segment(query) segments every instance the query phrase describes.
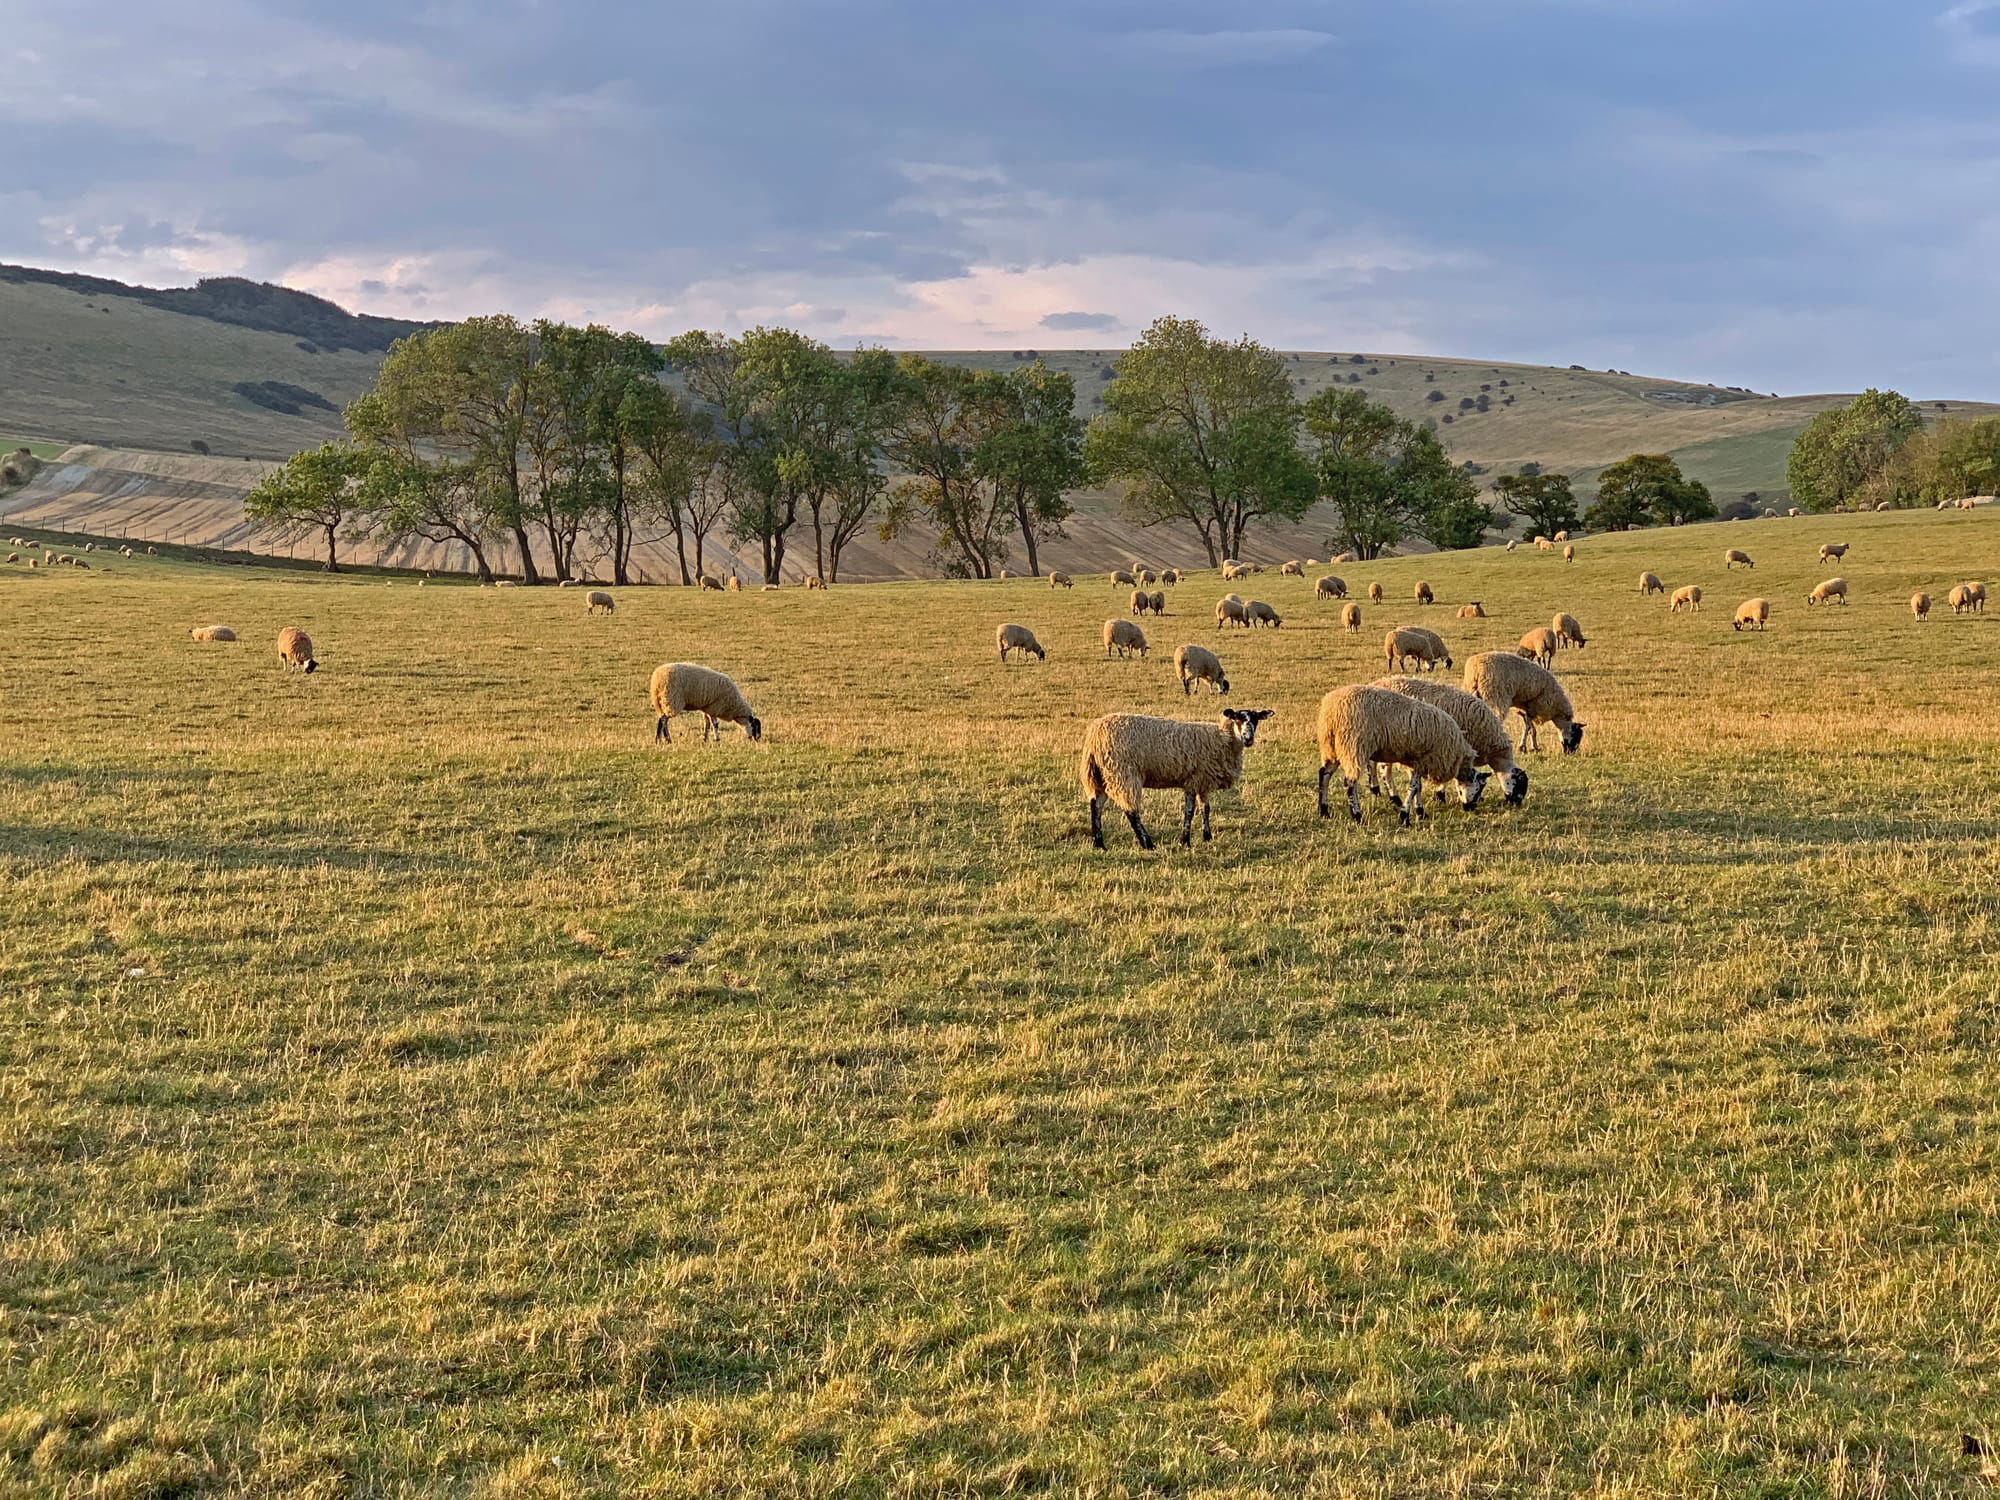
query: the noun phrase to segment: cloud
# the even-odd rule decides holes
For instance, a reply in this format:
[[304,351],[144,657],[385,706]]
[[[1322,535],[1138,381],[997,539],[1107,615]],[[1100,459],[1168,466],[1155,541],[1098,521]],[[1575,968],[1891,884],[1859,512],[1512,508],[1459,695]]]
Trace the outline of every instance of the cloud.
[[1039,326],[1052,331],[1092,331],[1105,332],[1116,331],[1125,325],[1115,314],[1078,311],[1069,311],[1049,314],[1040,319]]

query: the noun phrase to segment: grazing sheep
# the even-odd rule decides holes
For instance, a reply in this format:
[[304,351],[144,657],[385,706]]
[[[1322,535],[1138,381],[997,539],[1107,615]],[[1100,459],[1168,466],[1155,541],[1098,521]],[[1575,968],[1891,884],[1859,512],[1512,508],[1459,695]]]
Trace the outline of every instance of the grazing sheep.
[[1573,563],[1575,552],[1574,545],[1563,545],[1562,554],[1565,561]]
[[1127,658],[1134,650],[1142,657],[1147,654],[1148,646],[1143,632],[1138,625],[1127,619],[1114,618],[1106,621],[1101,635],[1107,657],[1115,650],[1121,658]]
[[1532,540],[1537,549],[1545,552],[1553,550],[1555,544],[1543,536],[1535,535]]
[[286,626],[277,634],[277,653],[283,667],[288,670],[294,666],[302,667],[306,675],[316,671],[317,665],[312,641],[307,633],[298,627]]
[[157,555],[157,548],[149,544],[146,550],[149,555]]
[[6,559],[7,563],[11,564],[16,563],[20,560],[18,552],[11,552]]
[[1453,662],[1441,639],[1433,632],[1413,627],[1390,630],[1384,638],[1385,659],[1391,671],[1402,671],[1406,660],[1415,659],[1425,671],[1441,665],[1449,669]]
[[671,743],[669,720],[679,713],[699,713],[705,718],[702,737],[705,743],[711,731],[719,742],[722,722],[733,722],[743,727],[751,741],[761,740],[762,725],[733,680],[724,674],[697,664],[681,662],[660,665],[653,674],[649,686],[649,699],[656,713],[655,740]]
[[1128,569],[1116,569],[1111,575],[1111,581],[1114,586],[1124,585],[1130,587],[1136,586],[1138,580],[1132,571]]
[[1024,654],[1032,653],[1037,659],[1046,660],[1046,651],[1027,627],[1009,623],[998,626],[997,637],[1000,660],[1006,663],[1009,650],[1016,650]]
[[1183,686],[1184,694],[1191,694],[1193,680],[1207,681],[1212,689],[1226,695],[1229,691],[1229,684],[1219,658],[1207,648],[1192,644],[1183,644],[1176,649],[1174,660],[1176,671]]
[[1877,503],[1874,509],[1877,513],[1889,511],[1892,507],[1890,502],[1885,500]]
[[1927,619],[1933,602],[1927,592],[1918,591],[1912,595],[1910,601],[1910,608],[1914,618],[1919,621]]
[[198,643],[233,642],[238,639],[236,633],[229,627],[222,625],[212,625],[190,629],[190,638]]
[[1982,612],[1987,596],[1985,585],[1978,581],[1970,581],[1963,585],[1967,590],[1976,613]]
[[[1450,715],[1472,747],[1478,763],[1501,776],[1505,800],[1516,807],[1526,800],[1528,776],[1515,762],[1513,743],[1501,721],[1482,700],[1460,688],[1433,678],[1403,676],[1382,677],[1371,685],[1431,704]],[[1371,767],[1370,791],[1376,791]]]
[[1088,804],[1092,844],[1103,850],[1101,812],[1107,798],[1125,813],[1142,850],[1156,847],[1141,818],[1143,790],[1177,788],[1183,792],[1182,847],[1191,847],[1194,810],[1200,805],[1204,842],[1212,839],[1211,795],[1232,788],[1241,776],[1243,750],[1253,745],[1258,727],[1274,710],[1224,709],[1219,726],[1135,715],[1113,714],[1092,721],[1084,733],[1079,773]]
[[1821,581],[1806,598],[1807,605],[1829,603],[1837,599],[1844,607],[1847,603],[1848,584],[1844,577],[1837,577]]
[[1473,601],[1459,607],[1456,617],[1462,619],[1470,619],[1487,618],[1481,602]]
[[1347,597],[1348,589],[1344,580],[1333,574],[1318,579],[1315,586],[1315,599],[1343,599]]
[[1420,605],[1427,605],[1434,602],[1434,595],[1431,587],[1427,581],[1419,581],[1414,585],[1413,594],[1416,603]]
[[1731,548],[1725,551],[1725,557],[1726,569],[1732,569],[1739,564],[1754,569],[1754,563],[1746,553],[1738,549]]
[[1559,645],[1558,632],[1546,627],[1540,627],[1524,634],[1519,643],[1519,650],[1528,657],[1546,667],[1551,666]]
[[1245,603],[1246,623],[1253,627],[1267,625],[1274,629],[1281,628],[1282,620],[1274,608],[1264,601],[1250,600]]
[[1982,583],[1964,583],[1955,586],[1948,592],[1947,601],[1956,615],[1969,610],[1975,613],[1982,613],[1985,600],[1985,591]]
[[1551,624],[1556,634],[1559,648],[1572,646],[1579,649],[1585,648],[1587,642],[1579,623],[1574,616],[1564,612],[1558,612],[1553,618]]
[[1823,544],[1819,549],[1818,561],[1822,562],[1842,560],[1852,544]]
[[1703,596],[1703,589],[1697,585],[1686,585],[1674,591],[1670,601],[1670,613],[1679,612],[1684,608],[1694,612],[1700,612]]
[[1786,515],[1790,518],[1798,518],[1801,514],[1801,510],[1795,506],[1787,509]]
[[1321,700],[1316,719],[1316,734],[1322,760],[1318,781],[1318,807],[1321,817],[1331,816],[1326,791],[1337,766],[1343,778],[1351,817],[1358,823],[1362,818],[1358,787],[1363,775],[1373,778],[1375,764],[1403,765],[1410,773],[1408,795],[1399,812],[1403,825],[1422,815],[1421,792],[1424,781],[1458,784],[1463,806],[1475,807],[1488,777],[1476,771],[1476,754],[1451,716],[1428,702],[1376,686],[1353,685],[1334,689]]
[[807,576],[804,580],[804,588],[809,591],[826,589],[826,582],[817,574]]
[[1654,593],[1665,592],[1665,586],[1655,573],[1648,571],[1641,574],[1639,584],[1642,597],[1649,596]]
[[1524,724],[1523,748],[1539,748],[1537,729],[1541,722],[1552,723],[1558,730],[1563,754],[1575,753],[1581,742],[1585,725],[1575,720],[1570,700],[1555,675],[1545,667],[1511,652],[1488,652],[1470,658],[1463,680],[1465,689],[1483,700],[1503,722],[1510,711],[1519,711]]
[[1559,530],[1554,534],[1553,541],[1558,544],[1567,543],[1569,540],[1569,532],[1566,530]]
[[607,614],[615,612],[615,599],[609,592],[601,590],[590,590],[586,596],[586,613],[593,613],[601,610]]
[[1245,602],[1238,594],[1231,593],[1219,600],[1215,608],[1215,617],[1218,630],[1226,623],[1233,623],[1244,628],[1249,628],[1249,621]]
[[728,591],[735,592],[740,592],[742,589],[742,582],[738,575],[731,573],[728,578],[727,585]]
[[1506,544],[1505,550],[1510,553],[1516,550],[1519,544],[1517,539],[1510,539]]
[[700,590],[724,591],[724,586],[720,580],[705,574],[701,574],[698,580]]
[[1058,571],[1053,571],[1049,576],[1051,590],[1058,587],[1067,588],[1073,588],[1073,580],[1065,573]]
[[1134,569],[1136,580],[1139,584],[1149,585],[1157,581],[1157,576],[1154,570],[1148,567],[1141,566]]
[[1156,590],[1151,593],[1149,600],[1151,611],[1156,617],[1165,615],[1166,595],[1163,590]]
[[1373,603],[1383,603],[1385,596],[1383,586],[1380,582],[1373,582],[1368,587],[1368,600]]
[[1351,601],[1343,605],[1340,618],[1345,629],[1351,632],[1358,632],[1362,623],[1362,613],[1358,603]]
[[1293,576],[1302,576],[1304,571],[1303,561],[1296,559],[1291,559],[1280,565],[1280,575]]
[[1150,609],[1151,597],[1149,593],[1141,589],[1136,589],[1130,594],[1128,609],[1134,615],[1142,615]]
[[1769,613],[1769,601],[1761,597],[1746,600],[1739,605],[1732,620],[1732,629],[1738,632],[1750,627],[1760,631],[1766,630]]
[[1163,571],[1160,576],[1160,581],[1168,586],[1177,585],[1183,578],[1181,570],[1170,568]]
[[1341,552],[1329,561],[1334,564],[1349,564],[1356,560],[1353,553],[1349,552]]

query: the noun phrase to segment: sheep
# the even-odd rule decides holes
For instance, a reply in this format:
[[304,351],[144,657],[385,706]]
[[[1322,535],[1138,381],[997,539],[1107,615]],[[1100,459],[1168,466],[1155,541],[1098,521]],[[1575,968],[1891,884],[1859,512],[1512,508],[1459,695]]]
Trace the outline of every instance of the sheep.
[[1541,627],[1525,633],[1519,643],[1520,651],[1528,658],[1546,667],[1551,666],[1560,643],[1557,631],[1546,627]]
[[1111,582],[1114,587],[1119,586],[1135,587],[1138,580],[1130,569],[1117,569],[1111,573]]
[[1426,581],[1418,581],[1413,587],[1413,599],[1420,605],[1428,605],[1434,602],[1434,595],[1430,584]]
[[1910,601],[1910,607],[1913,617],[1919,621],[1927,620],[1933,602],[1927,592],[1918,591],[1912,595]]
[[1768,627],[1769,601],[1761,597],[1745,600],[1739,605],[1732,620],[1732,629],[1738,632],[1750,627],[1762,632]]
[[300,666],[307,675],[316,671],[317,665],[312,641],[304,630],[294,626],[286,626],[278,633],[276,645],[277,653],[283,667],[288,670],[294,666]]
[[1538,550],[1546,552],[1554,549],[1554,543],[1543,536],[1537,535],[1531,539]]
[[[1528,788],[1528,775],[1515,761],[1513,743],[1501,721],[1483,701],[1463,689],[1432,678],[1404,676],[1379,678],[1373,686],[1405,695],[1443,710],[1454,720],[1474,751],[1476,761],[1501,776],[1505,801],[1517,807],[1524,802]],[[1371,768],[1371,791],[1375,790]]]
[[702,573],[699,577],[699,588],[702,590],[723,591],[724,586],[720,580]]
[[1315,599],[1343,599],[1347,597],[1348,589],[1344,580],[1335,575],[1327,575],[1316,581],[1315,588]]
[[1821,562],[1842,560],[1852,544],[1840,543],[1842,544],[1822,544],[1819,550],[1818,560]]
[[825,582],[818,574],[806,576],[803,581],[803,587],[808,591],[824,590],[826,586]]
[[1347,631],[1356,633],[1360,630],[1362,622],[1362,613],[1359,604],[1351,601],[1343,605],[1341,613],[1341,622]]
[[1656,574],[1647,571],[1640,574],[1639,586],[1642,597],[1649,596],[1654,593],[1665,592],[1665,586]]
[[1120,658],[1127,658],[1130,652],[1135,651],[1142,657],[1147,654],[1148,646],[1143,632],[1137,624],[1125,619],[1113,618],[1105,622],[1102,638],[1107,658],[1115,649]]
[[1334,564],[1349,564],[1356,560],[1353,552],[1341,552],[1329,561]]
[[1563,557],[1566,563],[1573,563],[1575,554],[1575,549],[1574,545],[1564,545],[1562,551]]
[[1679,612],[1684,608],[1692,612],[1700,612],[1703,598],[1703,589],[1697,585],[1686,585],[1675,590],[1670,601],[1670,613]]
[[1221,569],[1221,575],[1224,581],[1234,581],[1249,574],[1250,570],[1242,565],[1234,562],[1225,562]]
[[1087,799],[1093,847],[1103,850],[1102,807],[1107,798],[1126,814],[1140,849],[1156,847],[1141,818],[1143,790],[1177,788],[1183,793],[1182,848],[1191,848],[1194,811],[1200,805],[1204,842],[1212,840],[1211,796],[1234,786],[1241,776],[1243,751],[1253,745],[1259,724],[1273,715],[1273,709],[1224,709],[1219,726],[1127,714],[1104,715],[1085,729],[1078,774]]
[[1572,646],[1578,649],[1584,648],[1588,643],[1575,616],[1560,611],[1551,620],[1551,625],[1556,634],[1559,648]]
[[586,596],[586,613],[593,613],[601,610],[607,614],[615,612],[615,599],[609,592],[601,590],[590,590]]
[[1966,590],[1975,613],[1983,613],[1983,608],[1987,597],[1985,585],[1978,581],[1970,581],[1962,585]]
[[1185,696],[1191,694],[1193,680],[1207,681],[1211,689],[1225,695],[1231,690],[1220,660],[1212,651],[1195,644],[1183,644],[1176,649],[1174,660],[1176,671],[1182,684]]
[[1152,613],[1156,616],[1163,616],[1166,603],[1166,593],[1162,590],[1154,590],[1149,597],[1149,602]]
[[1183,575],[1179,569],[1169,568],[1162,571],[1160,581],[1168,586],[1176,585],[1182,580]]
[[1506,544],[1505,550],[1510,553],[1514,551],[1518,548],[1519,543],[1517,539],[1510,539]]
[[1488,778],[1475,770],[1476,754],[1451,715],[1427,702],[1376,686],[1354,685],[1334,689],[1321,700],[1315,721],[1322,762],[1318,779],[1318,811],[1323,818],[1331,815],[1326,791],[1337,766],[1343,778],[1351,817],[1358,823],[1362,817],[1358,788],[1361,777],[1379,763],[1403,766],[1411,772],[1407,798],[1399,811],[1403,826],[1422,813],[1421,794],[1424,781],[1458,784],[1462,803],[1468,810],[1476,806]]
[[1953,587],[1946,596],[1955,616],[1968,610],[1975,613],[1982,613],[1985,600],[1985,591],[1982,583],[1963,583]]
[[1524,723],[1523,748],[1539,748],[1537,728],[1544,721],[1557,727],[1563,754],[1575,753],[1581,743],[1585,725],[1575,720],[1570,700],[1555,675],[1545,667],[1509,652],[1488,652],[1469,658],[1462,685],[1481,699],[1504,721],[1509,711],[1518,711]]
[[1553,542],[1557,544],[1568,543],[1571,534],[1566,530],[1558,530],[1553,537]]
[[698,664],[678,662],[657,666],[649,682],[649,700],[656,713],[655,743],[672,743],[669,720],[678,713],[700,713],[704,720],[702,739],[705,743],[712,731],[718,743],[722,737],[721,724],[728,721],[742,726],[751,742],[762,740],[762,724],[733,680],[722,673]]
[[1874,509],[1877,513],[1890,511],[1892,507],[1889,501],[1884,500],[1876,504]]
[[1239,595],[1232,593],[1219,600],[1215,608],[1216,628],[1221,629],[1225,623],[1232,623],[1247,629],[1249,624],[1245,602]]
[[1245,603],[1246,623],[1253,627],[1267,625],[1274,629],[1282,628],[1282,619],[1271,605],[1262,601],[1250,600]]
[[1459,607],[1456,617],[1462,619],[1474,619],[1487,618],[1481,602],[1473,601]]
[[1807,605],[1829,603],[1837,599],[1844,607],[1847,603],[1848,584],[1844,577],[1836,577],[1821,581],[1806,598]]
[[157,548],[154,546],[149,544],[146,549],[148,555],[157,555]]
[[1380,582],[1372,582],[1368,587],[1368,600],[1373,603],[1382,603],[1385,597],[1383,586]]
[[1135,570],[1136,580],[1139,584],[1150,585],[1158,580],[1155,571],[1147,567],[1140,567]]
[[1787,517],[1792,518],[1798,518],[1801,514],[1801,510],[1797,507],[1789,507],[1786,512]]
[[18,552],[10,552],[6,560],[10,564],[19,563],[20,559]]
[[729,591],[734,592],[738,592],[742,591],[742,583],[740,577],[732,572],[729,576],[727,586]]
[[1297,559],[1291,559],[1280,565],[1280,575],[1293,576],[1302,576],[1304,570],[1303,563]]
[[1052,590],[1059,587],[1064,588],[1074,588],[1073,580],[1065,573],[1058,571],[1053,571],[1049,576],[1050,586]]
[[1754,569],[1754,563],[1746,553],[1738,549],[1731,548],[1725,551],[1725,559],[1726,569],[1731,569],[1740,564]]
[[1016,624],[1009,623],[998,626],[997,639],[1000,661],[1006,663],[1010,649],[1026,654],[1031,653],[1038,659],[1046,660],[1046,651],[1027,627]]
[[231,628],[223,625],[200,626],[190,629],[190,637],[195,643],[206,643],[235,642],[238,636]]
[[1449,669],[1453,662],[1441,639],[1434,632],[1412,627],[1390,630],[1384,637],[1385,658],[1391,671],[1402,671],[1404,660],[1414,658],[1426,671],[1440,664]]
[[1151,597],[1149,593],[1140,589],[1136,589],[1129,595],[1129,611],[1134,615],[1144,614],[1150,607]]

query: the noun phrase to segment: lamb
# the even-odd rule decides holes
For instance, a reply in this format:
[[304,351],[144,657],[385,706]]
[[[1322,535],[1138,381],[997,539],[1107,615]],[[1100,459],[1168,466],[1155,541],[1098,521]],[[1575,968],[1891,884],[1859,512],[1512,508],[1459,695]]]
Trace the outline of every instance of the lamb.
[[1234,786],[1241,776],[1243,751],[1253,745],[1258,727],[1274,710],[1224,709],[1219,726],[1120,713],[1094,720],[1085,730],[1078,771],[1087,800],[1093,847],[1104,849],[1101,812],[1107,798],[1125,813],[1141,849],[1156,847],[1140,816],[1144,789],[1179,788],[1183,795],[1182,848],[1191,847],[1194,811],[1200,805],[1204,842],[1212,839],[1211,796]]
[[1416,602],[1421,605],[1427,605],[1434,602],[1434,595],[1431,587],[1427,581],[1418,581],[1413,588],[1413,596]]
[[1464,688],[1480,698],[1504,721],[1510,711],[1519,711],[1525,726],[1523,748],[1539,748],[1537,729],[1545,721],[1557,727],[1563,754],[1575,753],[1581,742],[1585,726],[1574,719],[1570,700],[1554,674],[1545,667],[1511,652],[1488,652],[1470,658],[1463,680]]
[[1347,597],[1348,589],[1344,580],[1333,574],[1318,579],[1315,586],[1315,599],[1343,599]]
[[1657,593],[1666,591],[1663,583],[1656,574],[1649,571],[1641,573],[1639,583],[1640,590],[1642,597]]
[[1732,620],[1732,629],[1738,631],[1751,628],[1761,631],[1766,630],[1769,613],[1769,601],[1761,597],[1747,600],[1739,605]]
[[235,642],[238,638],[236,634],[230,627],[222,625],[210,625],[191,629],[190,634],[192,640],[199,643]]
[[1138,579],[1130,569],[1116,569],[1111,575],[1111,581],[1114,586],[1124,585],[1130,587],[1136,587]]
[[1920,591],[1912,595],[1910,601],[1910,608],[1914,618],[1919,621],[1927,619],[1931,609],[1932,601],[1928,593]]
[[305,674],[316,672],[317,665],[312,641],[304,630],[293,626],[286,626],[278,633],[276,646],[281,665],[288,670],[294,666],[302,667]]
[[1246,623],[1251,627],[1267,625],[1274,629],[1281,628],[1283,621],[1273,607],[1263,601],[1251,600],[1245,603]]
[[1487,617],[1481,602],[1473,601],[1461,606],[1457,612],[1457,618],[1464,619],[1475,619]]
[[751,741],[761,740],[762,724],[733,680],[724,674],[697,664],[681,662],[659,665],[652,676],[649,687],[649,699],[656,713],[655,742],[671,743],[669,720],[678,713],[699,713],[705,718],[702,737],[705,743],[711,731],[719,743],[722,723],[731,721],[743,727]]
[[1218,601],[1215,610],[1216,625],[1219,630],[1225,623],[1233,623],[1244,628],[1249,628],[1249,621],[1245,602],[1238,594],[1232,593]]
[[1304,571],[1303,563],[1297,559],[1291,559],[1280,565],[1280,575],[1293,576],[1302,576]]
[[1560,644],[1557,631],[1546,627],[1541,627],[1525,633],[1519,643],[1519,649],[1522,654],[1546,667],[1551,666]]
[[615,612],[615,599],[609,592],[601,590],[590,590],[586,596],[586,613],[593,613],[601,610],[607,614]]
[[1739,564],[1754,569],[1754,563],[1746,553],[1738,549],[1731,548],[1725,551],[1725,557],[1726,569],[1732,569]]
[[1836,577],[1821,581],[1806,598],[1807,605],[1829,603],[1837,599],[1844,607],[1847,603],[1848,586],[1844,577]]
[[723,591],[723,585],[721,581],[709,575],[703,574],[699,576],[699,589],[704,590]]
[[1426,671],[1440,664],[1449,669],[1453,662],[1441,639],[1434,632],[1412,627],[1390,630],[1384,638],[1385,658],[1391,671],[1402,671],[1404,660],[1414,658]]
[[1350,632],[1358,632],[1362,622],[1362,614],[1359,604],[1351,601],[1343,605],[1341,613],[1341,621],[1346,630]]
[[1851,544],[1823,544],[1819,549],[1819,562],[1842,560],[1849,549]]
[[1368,597],[1371,603],[1382,603],[1385,597],[1382,583],[1374,582],[1368,586]]
[[1407,826],[1413,817],[1422,815],[1421,793],[1424,781],[1458,784],[1463,806],[1475,807],[1488,778],[1475,770],[1476,753],[1450,715],[1430,703],[1376,686],[1354,685],[1334,689],[1320,701],[1315,727],[1322,760],[1318,781],[1318,807],[1321,817],[1331,816],[1326,792],[1337,765],[1342,775],[1352,819],[1362,821],[1358,782],[1378,763],[1403,766],[1411,772],[1408,795],[1400,810],[1400,822]]
[[1553,618],[1551,624],[1556,634],[1558,647],[1572,646],[1581,650],[1588,644],[1579,624],[1575,617],[1565,612],[1558,612]]
[[1038,659],[1046,660],[1046,651],[1027,627],[1016,624],[1008,623],[998,627],[997,638],[1000,660],[1006,662],[1009,650],[1017,650],[1024,655],[1031,653]]
[[1050,586],[1052,590],[1058,587],[1067,588],[1073,588],[1073,580],[1065,573],[1058,571],[1053,571],[1049,576]]
[[[1479,763],[1501,777],[1505,800],[1511,805],[1522,805],[1528,790],[1528,774],[1515,763],[1513,743],[1500,720],[1482,700],[1458,687],[1432,678],[1396,676],[1378,679],[1373,686],[1405,695],[1438,708],[1450,715],[1470,744]],[[1375,790],[1371,769],[1371,791]]]
[[1191,694],[1193,680],[1207,681],[1213,690],[1225,695],[1229,692],[1229,684],[1219,658],[1207,648],[1192,644],[1184,644],[1176,649],[1174,660],[1176,671],[1183,686],[1184,695]]
[[1568,545],[1564,545],[1562,551],[1565,562],[1573,563],[1575,554],[1575,548],[1573,544]]
[[1148,646],[1143,632],[1138,625],[1129,620],[1116,618],[1105,621],[1102,637],[1107,657],[1115,650],[1121,658],[1127,658],[1133,650],[1143,657],[1147,654]]
[[1704,592],[1699,585],[1686,585],[1674,591],[1670,601],[1670,613],[1679,612],[1684,608],[1692,612],[1700,612]]

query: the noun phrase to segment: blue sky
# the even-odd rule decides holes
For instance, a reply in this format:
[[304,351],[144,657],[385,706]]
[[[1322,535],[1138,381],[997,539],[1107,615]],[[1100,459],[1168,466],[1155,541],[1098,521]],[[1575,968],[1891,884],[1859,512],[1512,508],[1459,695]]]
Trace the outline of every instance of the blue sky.
[[12,50],[0,103],[0,258],[166,284],[223,272],[284,281],[364,310],[441,318],[495,310],[601,320],[653,334],[784,322],[836,343],[931,347],[1117,346],[1165,311],[1278,344],[1613,366],[1790,393],[1892,384],[1915,396],[2000,399],[2000,0],[1240,0],[1236,4],[1051,0],[980,6],[944,0],[735,0],[721,5],[573,0],[0,0],[0,33]]

